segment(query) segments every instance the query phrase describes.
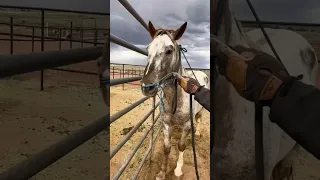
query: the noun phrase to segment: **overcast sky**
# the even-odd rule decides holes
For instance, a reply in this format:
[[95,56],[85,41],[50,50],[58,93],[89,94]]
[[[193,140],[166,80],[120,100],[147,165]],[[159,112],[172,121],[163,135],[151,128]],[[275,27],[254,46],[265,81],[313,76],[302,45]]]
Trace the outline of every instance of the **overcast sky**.
[[[156,28],[165,28],[176,29],[180,27],[184,22],[188,23],[187,28],[180,41],[183,47],[187,48],[187,58],[193,68],[209,68],[210,44],[210,2],[207,0],[130,0],[129,2],[146,22],[151,21]],[[115,0],[110,2],[110,21],[111,33],[137,46],[145,49],[147,45],[152,41],[147,30],[142,27],[139,23],[118,1]],[[146,65],[147,61],[147,57],[140,54],[111,43],[111,53],[110,51],[111,62],[133,64]],[[183,58],[182,62],[186,68],[187,64]]]

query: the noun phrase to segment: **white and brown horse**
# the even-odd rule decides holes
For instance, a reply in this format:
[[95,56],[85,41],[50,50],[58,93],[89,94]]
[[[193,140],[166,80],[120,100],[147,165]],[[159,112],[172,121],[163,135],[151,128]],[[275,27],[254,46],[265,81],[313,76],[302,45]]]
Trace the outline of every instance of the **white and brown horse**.
[[[166,75],[172,72],[176,72],[183,76],[187,76],[195,78],[191,72],[186,71],[182,65],[179,46],[177,42],[181,37],[185,31],[187,23],[184,23],[181,27],[176,30],[160,29],[155,29],[152,23],[149,21],[149,30],[152,40],[148,47],[148,62],[143,75],[142,82],[142,86],[158,81]],[[189,110],[189,104],[190,102],[189,95],[183,91],[182,87],[177,87],[177,106],[176,111],[173,115],[172,103],[174,94],[174,84],[169,84],[164,90],[163,100],[166,112],[162,110],[160,118],[163,124],[164,144],[164,155],[162,163],[161,170],[157,175],[157,179],[161,180],[165,179],[166,172],[167,170],[168,158],[171,148],[171,140],[172,132],[176,130],[173,126],[175,125],[183,130],[182,132],[180,140],[178,144],[179,154],[176,167],[174,171],[176,176],[182,176],[183,156],[186,146],[186,141],[191,130],[191,126]],[[193,117],[197,123],[196,132],[197,136],[200,134],[199,127],[202,114],[204,108],[193,99]],[[194,71],[196,77],[199,81],[199,83],[207,88],[209,87],[209,79],[207,75],[200,71]],[[151,97],[156,95],[157,93],[153,87],[141,88],[144,95]]]
[[[216,122],[215,127],[215,145],[212,155],[213,160],[211,166],[211,178],[219,180],[234,180],[255,179],[255,136],[254,117],[255,109],[254,104],[239,96],[231,84],[223,77],[220,76],[216,80],[213,100],[215,109],[214,113]],[[264,162],[265,180],[273,179],[278,180],[291,179],[293,176],[293,161],[299,147],[294,140],[289,137],[282,129],[275,124],[271,122],[268,116],[270,111],[268,107],[264,108],[263,127],[263,138]],[[304,74],[303,83],[315,85],[316,81],[316,73],[318,68],[318,64],[315,52],[307,40],[298,34],[292,31],[280,29],[273,29],[265,28],[266,31],[272,43],[289,73],[294,76]],[[248,47],[252,47],[261,50],[274,56],[260,29],[255,29],[248,32],[243,32],[241,25],[230,11],[228,0],[223,8],[221,28],[219,26],[218,38],[225,43],[232,46],[238,44]],[[214,5],[217,5],[219,0],[215,0]],[[217,13],[217,8],[212,10]],[[212,20],[217,17],[211,17]]]

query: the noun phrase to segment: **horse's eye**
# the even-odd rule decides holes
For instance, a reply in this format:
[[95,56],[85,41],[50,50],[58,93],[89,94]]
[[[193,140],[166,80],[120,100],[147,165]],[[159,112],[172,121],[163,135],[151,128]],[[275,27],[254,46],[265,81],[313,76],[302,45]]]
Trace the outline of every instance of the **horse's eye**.
[[173,50],[169,49],[167,51],[166,49],[166,54],[169,55],[173,52],[171,51]]

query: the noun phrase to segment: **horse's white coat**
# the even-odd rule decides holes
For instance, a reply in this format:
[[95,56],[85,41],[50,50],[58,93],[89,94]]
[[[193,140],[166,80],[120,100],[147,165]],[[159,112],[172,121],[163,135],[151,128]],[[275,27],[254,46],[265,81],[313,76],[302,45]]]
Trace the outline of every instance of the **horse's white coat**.
[[176,168],[175,168],[174,172],[177,177],[179,177],[183,174],[182,171],[182,167],[184,162],[183,161],[183,157],[184,151],[179,151],[179,155]]
[[[155,67],[158,72],[161,65],[161,60],[162,62],[163,58],[166,47],[172,46],[174,45],[172,41],[169,37],[168,35],[164,34],[165,35],[160,35],[156,37],[148,47],[148,61],[149,63],[147,67],[147,70],[145,74],[148,74],[150,67],[153,63],[155,63]],[[159,58],[154,58],[157,57]],[[174,58],[176,58],[175,56]],[[161,56],[158,56],[159,55]]]
[[[180,86],[177,87],[178,95],[177,108],[175,114],[172,114],[172,107],[171,107],[173,96],[173,86],[169,85],[164,90],[164,98],[163,100],[166,112],[162,112],[160,117],[164,126],[163,130],[164,136],[164,158],[162,162],[161,170],[157,175],[157,180],[164,180],[167,168],[168,157],[171,147],[171,137],[173,129],[173,125],[176,125],[183,130],[179,143],[179,155],[175,172],[176,176],[182,176],[183,157],[186,141],[191,130],[190,116],[189,111],[190,103],[189,94],[183,91]],[[187,76],[192,77],[191,73],[184,69],[181,62],[185,59],[179,59],[179,49],[177,45],[177,41],[173,42],[172,39],[180,39],[176,37],[174,38],[172,33],[168,34],[158,34],[148,46],[148,64],[145,70],[144,76],[142,80],[143,85],[158,81],[163,77],[172,72],[176,72],[183,76]],[[208,88],[209,84],[209,79],[207,75],[200,71],[194,71],[195,74],[200,84]],[[197,122],[196,115],[201,117],[203,107],[193,99],[192,101],[193,107],[193,117]],[[152,37],[155,30],[152,24],[149,23],[149,31]],[[184,31],[183,26],[182,26],[176,31],[180,38]],[[172,53],[167,53],[169,49]],[[146,95],[144,91],[142,92]]]
[[[228,174],[229,179],[245,179],[250,177],[255,169],[254,154],[254,104],[239,96],[231,84],[227,82],[229,85],[229,97],[220,97],[231,101],[232,108],[226,116],[232,125],[233,136],[228,142],[228,144],[223,153],[225,158],[217,162],[220,171],[224,171],[220,174]],[[300,74],[304,74],[303,82],[309,84],[315,84],[316,73],[318,66],[316,59],[312,67],[309,67],[305,64],[310,64],[312,57],[305,56],[302,59],[300,52],[310,48],[315,53],[310,44],[301,36],[293,31],[267,28],[266,31],[273,45],[280,57],[283,63],[291,75],[295,76]],[[275,124],[270,121],[269,116],[269,108],[264,108],[263,127],[264,160],[265,178],[267,180],[271,179],[272,172],[276,164],[281,160],[285,158],[290,162],[294,156],[286,156],[292,151],[297,151],[299,146],[295,146],[295,141],[293,140]],[[229,45],[233,45],[240,44],[247,47],[253,43],[261,50],[272,55],[273,54],[260,29],[257,29],[247,32],[247,36],[243,37],[237,28],[235,19],[232,14],[231,23],[231,32]],[[218,37],[224,41],[225,34],[221,32]],[[224,21],[222,25],[226,26]],[[222,26],[221,30],[225,30]]]

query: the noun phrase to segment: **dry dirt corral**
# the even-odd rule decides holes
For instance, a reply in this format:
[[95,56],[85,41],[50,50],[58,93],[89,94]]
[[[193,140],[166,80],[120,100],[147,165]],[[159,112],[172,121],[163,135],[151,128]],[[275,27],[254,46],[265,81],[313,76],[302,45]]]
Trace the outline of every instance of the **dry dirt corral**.
[[[36,72],[1,80],[0,85],[0,171],[4,171],[31,156],[39,152],[50,145],[55,143],[77,130],[97,119],[105,114],[105,107],[98,89],[98,80],[96,76],[83,75],[52,71],[45,71],[44,91],[40,92],[40,73]],[[32,179],[65,180],[69,179],[82,180],[92,180],[103,179],[106,175],[108,164],[107,140],[106,130],[85,143],[32,178]],[[89,64],[94,67],[93,63],[86,63],[77,65],[86,67]]]

